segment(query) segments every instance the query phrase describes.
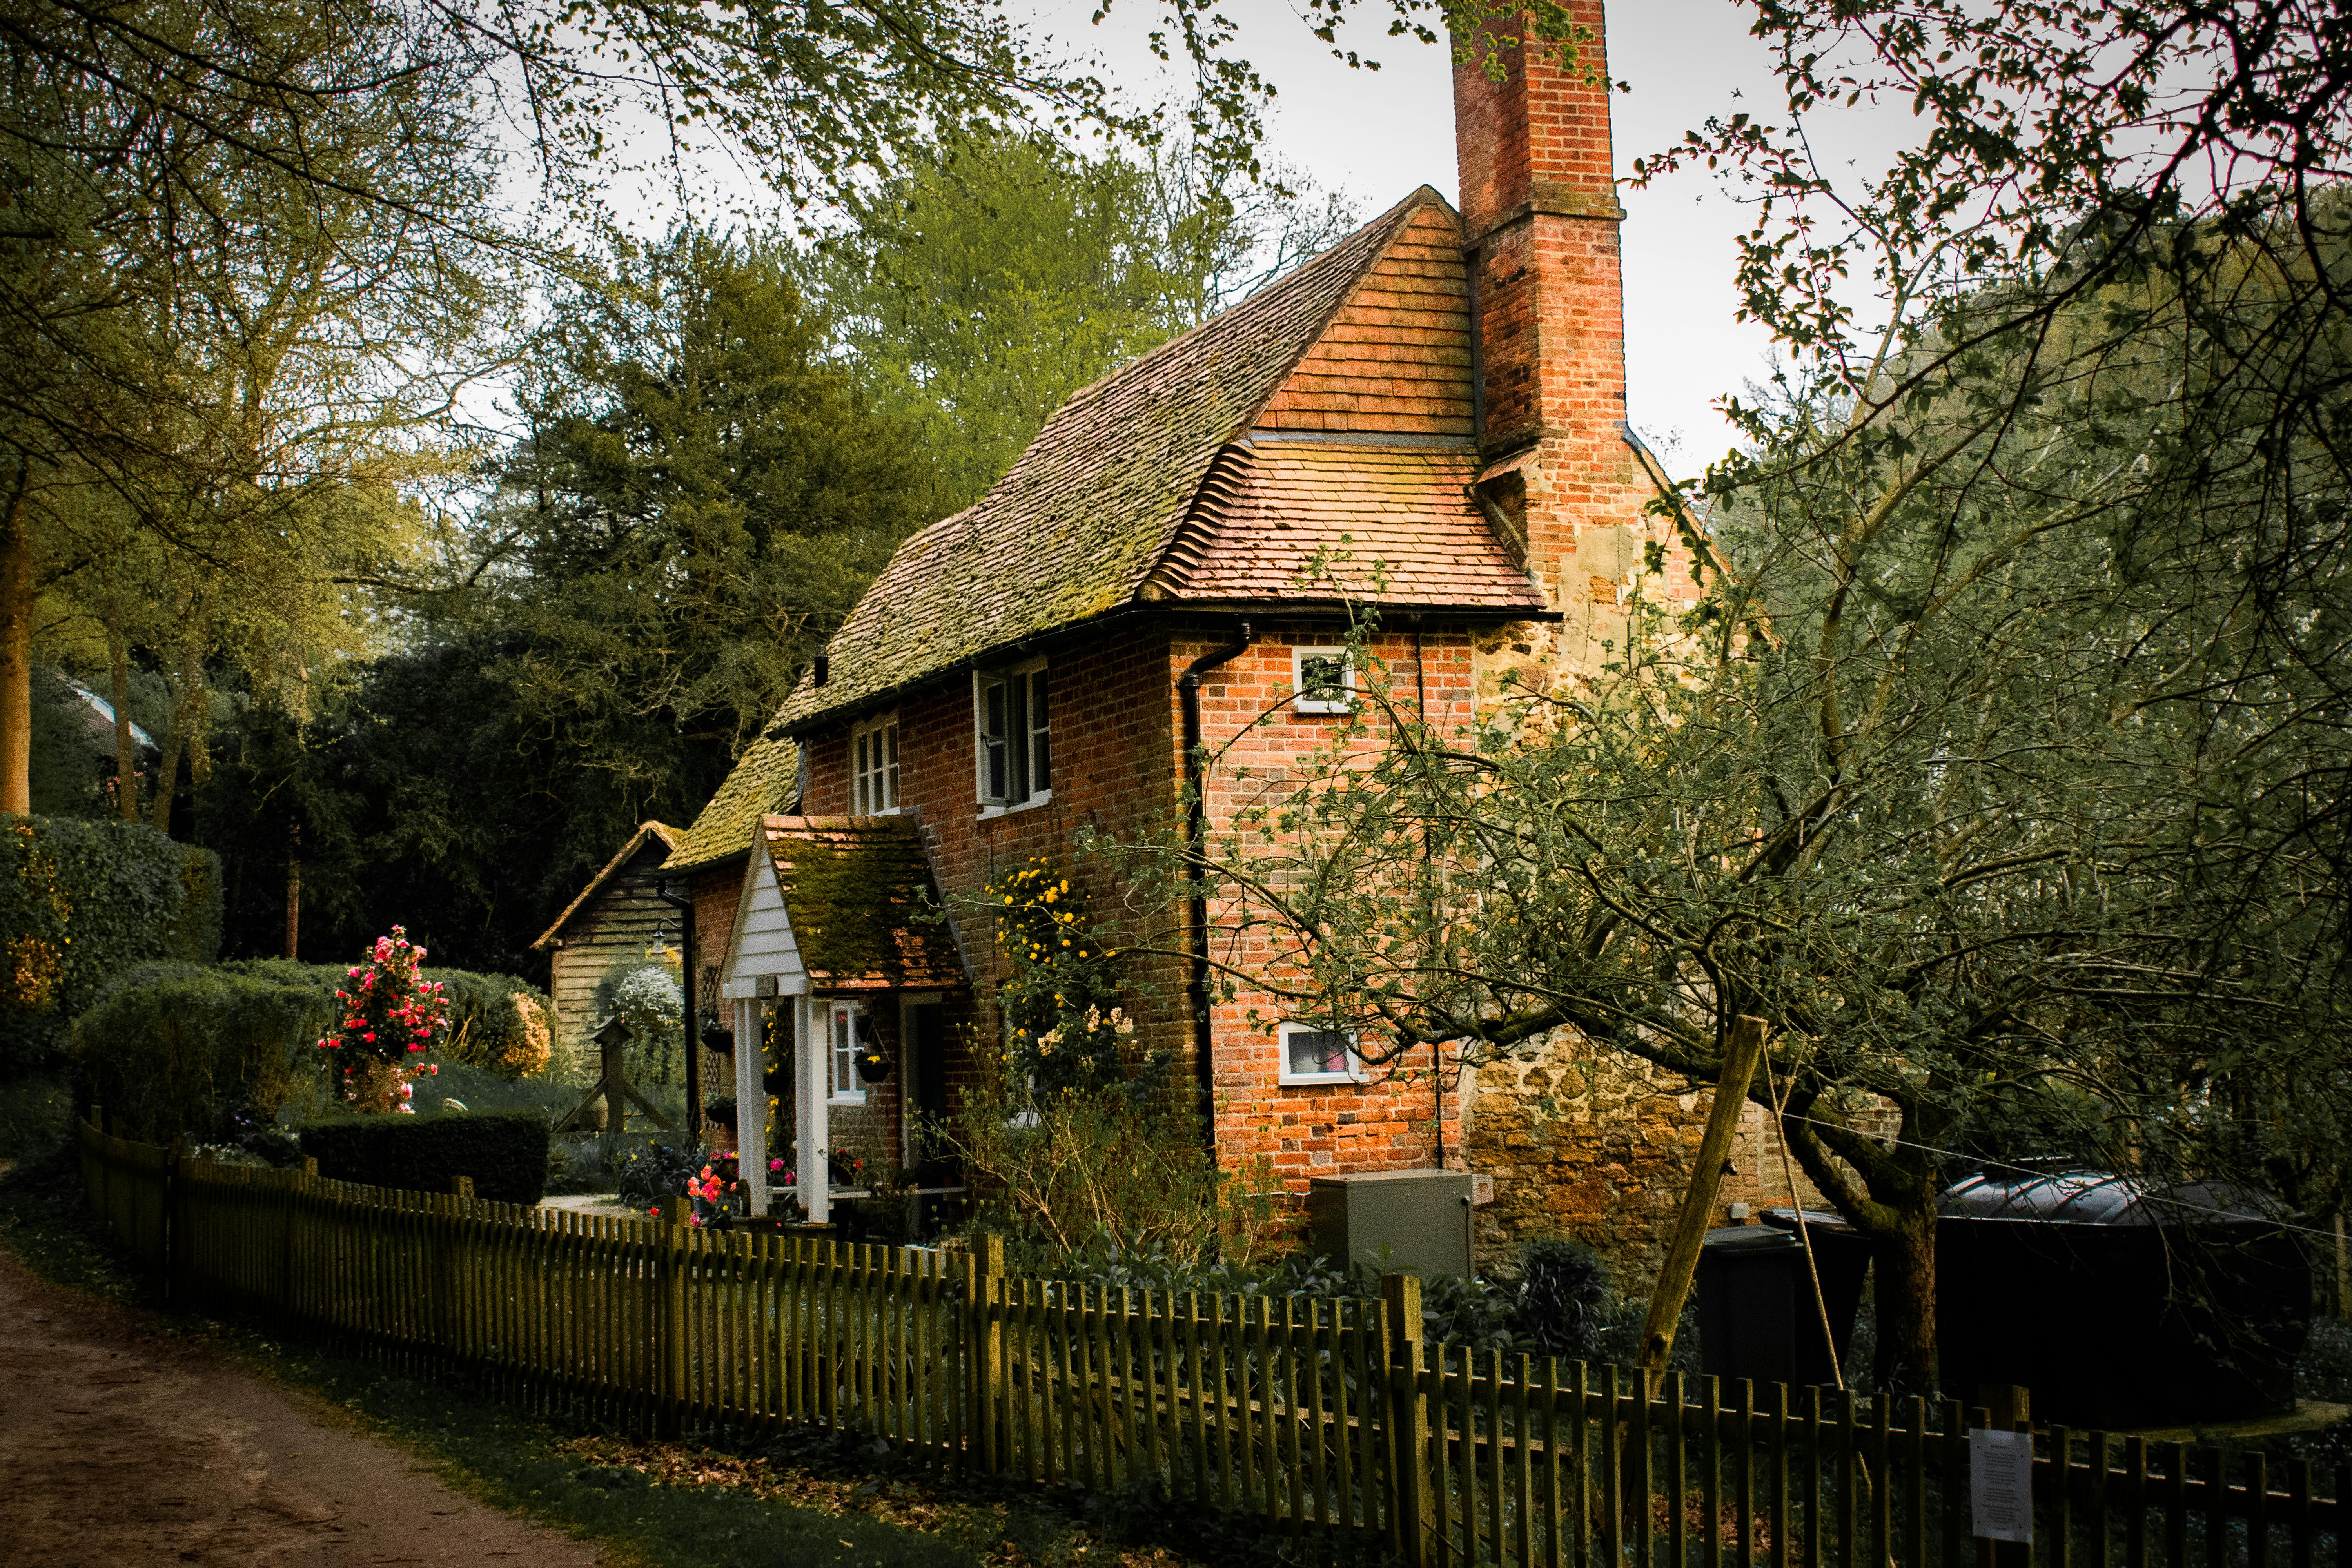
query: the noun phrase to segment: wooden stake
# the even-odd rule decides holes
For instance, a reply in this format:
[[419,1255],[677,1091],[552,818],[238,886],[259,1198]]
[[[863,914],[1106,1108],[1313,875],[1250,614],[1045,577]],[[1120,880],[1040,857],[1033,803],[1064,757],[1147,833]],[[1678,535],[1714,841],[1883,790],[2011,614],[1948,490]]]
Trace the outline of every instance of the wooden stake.
[[1685,1198],[1675,1231],[1651,1300],[1636,1362],[1651,1396],[1656,1394],[1666,1368],[1677,1323],[1691,1284],[1747,1093],[1762,1050],[1766,1024],[1760,1019],[1743,1016],[1735,1019],[1692,1181]]

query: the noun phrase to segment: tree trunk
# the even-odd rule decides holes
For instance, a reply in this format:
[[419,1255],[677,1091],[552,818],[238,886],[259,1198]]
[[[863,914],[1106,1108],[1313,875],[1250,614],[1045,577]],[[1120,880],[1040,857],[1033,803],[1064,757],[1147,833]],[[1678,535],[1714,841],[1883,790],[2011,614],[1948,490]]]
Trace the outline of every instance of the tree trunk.
[[118,813],[124,821],[136,821],[138,814],[137,784],[137,758],[128,710],[129,679],[127,641],[115,619],[110,615],[107,625],[110,666],[110,691],[114,715],[118,772]]
[[1932,1200],[1923,1213],[1906,1208],[1895,1212],[1896,1226],[1874,1237],[1877,1341],[1874,1373],[1880,1389],[1933,1396],[1937,1389],[1936,1214]]
[[173,727],[164,745],[159,767],[152,809],[152,824],[160,831],[169,833],[171,812],[185,732],[184,702],[175,700]]
[[0,814],[30,815],[31,644],[36,594],[28,486],[30,468],[20,464],[5,511],[0,511]]
[[287,872],[286,902],[285,957],[290,961],[298,958],[300,891],[299,825],[292,830],[291,837],[294,853],[289,856]]

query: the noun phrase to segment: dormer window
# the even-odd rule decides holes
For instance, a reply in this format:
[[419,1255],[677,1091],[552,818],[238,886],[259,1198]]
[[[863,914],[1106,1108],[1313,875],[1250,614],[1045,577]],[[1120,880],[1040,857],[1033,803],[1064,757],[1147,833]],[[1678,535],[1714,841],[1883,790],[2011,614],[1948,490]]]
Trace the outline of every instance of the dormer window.
[[1052,781],[1047,672],[1044,660],[1037,660],[1006,669],[976,672],[974,679],[977,793],[982,809],[1006,810],[1050,799]]
[[851,735],[852,815],[867,816],[893,814],[898,810],[899,786],[898,727],[896,713],[856,726]]

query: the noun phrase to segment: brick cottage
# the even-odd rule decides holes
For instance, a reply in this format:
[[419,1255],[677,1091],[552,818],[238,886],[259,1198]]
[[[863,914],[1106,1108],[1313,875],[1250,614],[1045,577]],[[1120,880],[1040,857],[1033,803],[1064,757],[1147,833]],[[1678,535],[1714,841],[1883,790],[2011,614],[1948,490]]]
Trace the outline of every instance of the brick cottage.
[[[982,501],[906,541],[664,869],[690,887],[704,957],[697,991],[739,1041],[732,1070],[742,1104],[775,1098],[812,1217],[849,1181],[842,1151],[943,1173],[911,1140],[907,1107],[945,1110],[976,1040],[994,1039],[995,941],[985,919],[909,920],[924,900],[965,899],[1035,855],[1069,868],[1081,829],[1129,837],[1180,812],[1194,737],[1223,760],[1201,784],[1211,834],[1345,713],[1349,601],[1379,606],[1372,653],[1439,724],[1471,723],[1509,681],[1547,689],[1591,669],[1628,627],[1621,602],[1652,546],[1680,552],[1675,526],[1645,512],[1664,481],[1626,424],[1618,225],[1606,89],[1575,68],[1505,50],[1500,81],[1473,63],[1454,77],[1462,209],[1427,186],[1244,302],[1074,395]],[[1566,1229],[1640,1255],[1686,1173],[1698,1133],[1688,1089],[1565,1039],[1444,1092],[1427,1051],[1369,1072],[1342,1041],[1292,1024],[1254,1031],[1248,1016],[1276,1011],[1263,993],[1201,1005],[1202,973],[1182,956],[1156,961],[1138,1045],[1174,1052],[1215,1106],[1206,1133],[1228,1165],[1267,1156],[1293,1194],[1317,1174],[1472,1163],[1507,1176],[1482,1226],[1483,1247]],[[1753,1118],[1727,1199],[1769,1196],[1775,1175]],[[742,1117],[747,1169],[762,1175],[761,1117]],[[1155,949],[1198,952],[1187,921],[1151,934]],[[897,1069],[869,1084],[853,1059],[869,1043]],[[787,1071],[763,1073],[760,1040],[792,1040]],[[1595,3],[1583,66],[1604,82]]]

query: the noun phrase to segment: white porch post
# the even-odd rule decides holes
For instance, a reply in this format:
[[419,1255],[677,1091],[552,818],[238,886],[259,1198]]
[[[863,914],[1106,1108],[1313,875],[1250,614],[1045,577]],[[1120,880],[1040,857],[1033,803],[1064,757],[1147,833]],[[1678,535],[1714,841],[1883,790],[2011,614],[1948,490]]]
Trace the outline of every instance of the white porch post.
[[798,1132],[797,1166],[801,1201],[811,1223],[825,1223],[829,1217],[829,1178],[825,1154],[829,1138],[829,1050],[826,1005],[823,998],[804,994],[794,1000],[799,1010],[795,1033],[798,1081]]
[[759,1026],[762,1016],[757,1000],[738,998],[733,1003],[734,1053],[739,1172],[747,1186],[751,1215],[761,1217],[768,1213],[769,1194],[766,1145],[767,1111]]

